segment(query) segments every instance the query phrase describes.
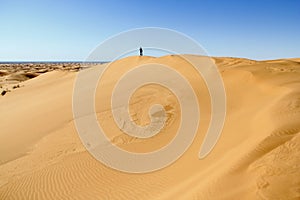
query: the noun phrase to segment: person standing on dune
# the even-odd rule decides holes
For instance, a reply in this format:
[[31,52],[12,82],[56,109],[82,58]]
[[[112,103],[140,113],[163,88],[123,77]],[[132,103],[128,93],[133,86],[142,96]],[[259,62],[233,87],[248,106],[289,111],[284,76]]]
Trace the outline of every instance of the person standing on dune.
[[140,56],[143,56],[143,51],[142,47],[140,47],[139,52],[140,52]]

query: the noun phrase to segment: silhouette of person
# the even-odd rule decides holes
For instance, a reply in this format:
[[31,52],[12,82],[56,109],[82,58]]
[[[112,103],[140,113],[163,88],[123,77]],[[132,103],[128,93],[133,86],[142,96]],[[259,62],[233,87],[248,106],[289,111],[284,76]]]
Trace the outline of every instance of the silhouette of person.
[[140,52],[140,56],[143,56],[143,51],[142,47],[140,47],[139,52]]

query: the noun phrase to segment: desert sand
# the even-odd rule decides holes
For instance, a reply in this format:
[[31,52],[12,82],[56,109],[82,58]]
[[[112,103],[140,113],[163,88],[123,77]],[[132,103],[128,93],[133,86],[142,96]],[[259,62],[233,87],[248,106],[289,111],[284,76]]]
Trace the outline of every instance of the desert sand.
[[[144,56],[142,57],[129,57],[118,61],[114,64],[117,69],[104,83],[105,88],[96,94],[96,99],[105,96],[116,81],[119,72],[137,64],[155,62],[171,64],[187,77],[192,79],[191,83],[198,97],[201,110],[200,126],[195,139],[190,147],[179,160],[164,169],[144,174],[133,174],[121,172],[107,167],[93,157],[84,147],[76,131],[72,110],[72,95],[75,79],[79,69],[78,65],[66,67],[23,65],[16,67],[10,65],[0,66],[0,92],[7,91],[0,99],[0,199],[135,199],[139,200],[188,199],[300,199],[300,59],[287,59],[260,61],[238,58],[217,57],[213,59],[218,67],[223,79],[227,98],[227,113],[223,131],[219,141],[210,154],[204,159],[198,159],[199,150],[208,127],[211,107],[206,86],[200,76],[195,78],[194,71],[181,60],[180,56],[166,56],[157,58]],[[130,114],[137,124],[142,125],[149,123],[149,119],[146,114],[150,105],[154,103],[161,103],[167,111],[168,120],[162,132],[148,140],[137,139],[122,133],[114,124],[107,106],[96,104],[96,109],[98,120],[106,130],[111,141],[120,147],[129,151],[144,152],[155,150],[165,145],[172,138],[180,122],[180,111],[177,100],[170,92],[154,84],[137,91],[130,101]],[[93,70],[97,67],[104,67],[108,64],[101,64],[84,70]],[[196,60],[202,57],[190,55]]]

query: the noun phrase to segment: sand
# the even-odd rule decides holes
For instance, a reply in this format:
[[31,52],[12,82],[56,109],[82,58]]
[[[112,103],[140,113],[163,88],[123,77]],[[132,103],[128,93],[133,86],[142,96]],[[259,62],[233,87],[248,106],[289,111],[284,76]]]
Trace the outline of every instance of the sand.
[[[184,64],[179,56],[167,56],[158,58],[146,57],[128,57],[114,64],[121,69],[134,65],[153,61],[163,63],[181,63],[177,65],[187,77],[191,78],[202,109],[200,126],[195,139],[191,146],[179,160],[164,169],[144,174],[133,174],[117,171],[105,166],[90,155],[83,146],[76,131],[72,111],[72,93],[78,67],[64,70],[47,66],[39,67],[19,65],[18,70],[8,70],[8,66],[0,68],[1,89],[10,91],[0,98],[0,199],[158,199],[300,199],[300,59],[287,59],[259,61],[237,58],[213,58],[219,69],[224,82],[227,98],[227,113],[224,127],[221,137],[214,149],[205,159],[199,160],[198,153],[207,129],[210,117],[209,97],[203,80],[193,79],[194,71]],[[96,105],[97,118],[108,131],[108,136],[114,144],[129,151],[144,152],[155,150],[165,145],[173,137],[180,121],[180,110],[173,94],[166,90],[154,85],[137,91],[130,101],[130,112],[137,124],[144,125],[150,122],[145,114],[152,103],[161,103],[167,109],[168,119],[167,124],[160,134],[148,140],[136,139],[124,134],[117,129],[110,117],[111,113],[107,111],[105,105]],[[119,72],[115,71],[114,75],[108,78],[104,84],[107,88],[96,93],[96,99],[106,94],[112,86]],[[93,71],[97,67],[104,67],[105,64],[85,69]],[[197,60],[201,56],[190,56]],[[19,84],[20,87],[12,87]]]

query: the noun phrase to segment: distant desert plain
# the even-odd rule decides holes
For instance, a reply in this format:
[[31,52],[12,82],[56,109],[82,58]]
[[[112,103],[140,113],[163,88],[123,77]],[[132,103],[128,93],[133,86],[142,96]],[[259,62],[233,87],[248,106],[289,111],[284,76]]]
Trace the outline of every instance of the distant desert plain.
[[[211,107],[206,85],[201,78],[194,78],[194,71],[177,55],[160,57],[134,56],[115,61],[114,68],[125,70],[131,66],[152,62],[170,64],[188,78],[192,79],[191,83],[198,98],[201,109],[201,117],[199,129],[191,146],[178,160],[168,167],[150,173],[138,174],[126,173],[109,168],[97,160],[85,149],[76,130],[72,110],[72,97],[75,80],[79,70],[94,70],[99,67],[104,67],[109,63],[95,64],[83,69],[79,63],[0,63],[0,200],[23,199],[102,199],[150,200],[213,199],[300,199],[300,58],[259,61],[241,58],[219,57],[212,58],[219,70],[223,80],[226,93],[227,111],[224,127],[220,139],[207,157],[203,159],[198,159],[198,153],[209,124]],[[121,132],[116,128],[106,105],[96,105],[96,113],[111,141],[120,147],[129,151],[145,152],[157,149],[168,143],[173,137],[180,123],[180,110],[177,100],[171,92],[156,85],[150,85],[137,91],[130,101],[130,114],[137,124],[142,125],[149,123],[148,110],[153,103],[159,103],[164,106],[168,119],[162,131],[149,140],[134,138]],[[103,85],[109,88],[117,81],[113,73]],[[101,89],[102,94],[95,94],[96,99],[108,94],[108,89]],[[188,55],[195,60],[202,56]]]

